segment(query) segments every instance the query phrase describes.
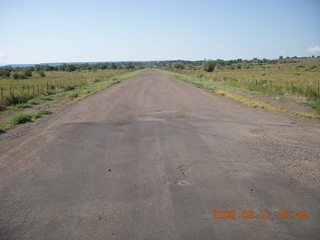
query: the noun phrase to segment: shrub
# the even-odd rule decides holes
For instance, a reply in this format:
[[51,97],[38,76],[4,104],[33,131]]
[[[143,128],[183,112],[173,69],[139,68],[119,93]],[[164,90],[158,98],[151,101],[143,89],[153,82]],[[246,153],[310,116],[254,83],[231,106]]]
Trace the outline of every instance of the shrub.
[[176,62],[171,65],[173,67],[171,68],[180,69],[185,69],[185,65],[181,62]]
[[15,80],[19,79],[20,75],[19,77],[19,74],[16,72],[13,73],[13,77]]
[[24,76],[27,78],[32,76],[32,70],[24,70],[22,74]]
[[[20,74],[18,72],[14,72],[13,77],[15,80],[20,79],[27,79],[29,75],[29,73],[25,71]],[[31,75],[32,77],[32,74]]]
[[25,93],[16,94],[11,92],[6,98],[7,105],[13,105],[18,104],[25,103],[32,98],[32,95]]
[[45,77],[46,75],[44,70],[42,70],[38,72],[40,77]]
[[210,60],[206,61],[204,61],[202,65],[203,70],[209,72],[213,72],[215,68],[216,64],[214,61]]

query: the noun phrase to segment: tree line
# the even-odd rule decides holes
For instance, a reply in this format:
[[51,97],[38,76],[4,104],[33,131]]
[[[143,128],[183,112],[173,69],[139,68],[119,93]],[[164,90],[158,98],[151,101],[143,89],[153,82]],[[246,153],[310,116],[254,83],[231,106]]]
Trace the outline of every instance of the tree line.
[[220,59],[214,60],[204,60],[196,61],[176,60],[154,61],[119,62],[112,62],[90,63],[75,63],[69,64],[65,63],[52,65],[48,64],[37,64],[32,66],[24,67],[5,66],[0,68],[0,78],[11,77],[14,79],[25,79],[30,77],[34,74],[39,74],[40,78],[46,76],[45,72],[50,71],[63,71],[70,72],[82,70],[90,70],[88,71],[111,69],[130,69],[153,68],[166,68],[177,69],[194,68],[192,67],[200,68],[208,72],[213,72],[218,67],[229,67],[232,69],[240,68],[245,64],[259,64],[257,65],[295,62],[298,57],[285,57],[281,56],[277,59],[268,59],[264,58],[262,59],[254,58],[250,60],[237,59],[231,60],[224,60]]

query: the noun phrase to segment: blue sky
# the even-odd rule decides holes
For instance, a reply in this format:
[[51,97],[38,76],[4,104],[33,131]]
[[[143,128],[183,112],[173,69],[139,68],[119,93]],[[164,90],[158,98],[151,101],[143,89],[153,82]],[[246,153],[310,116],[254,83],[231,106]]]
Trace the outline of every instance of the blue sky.
[[236,1],[192,0],[163,0],[159,1],[127,0],[110,1],[94,0],[56,0],[52,1],[46,0],[0,0],[0,64],[55,62],[86,61],[118,61],[182,59],[186,60],[252,58],[276,58],[281,55],[286,56],[301,56],[320,55],[320,0],[240,0]]

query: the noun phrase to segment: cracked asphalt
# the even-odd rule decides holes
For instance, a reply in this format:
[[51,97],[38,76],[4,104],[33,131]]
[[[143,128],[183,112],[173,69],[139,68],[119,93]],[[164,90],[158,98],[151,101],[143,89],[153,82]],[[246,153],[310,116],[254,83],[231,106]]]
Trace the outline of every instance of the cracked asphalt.
[[[17,127],[0,136],[0,239],[197,239],[320,239],[320,211],[319,168],[320,154],[319,121],[303,119],[285,114],[250,108],[152,70],[147,70],[140,75],[85,98],[38,122]],[[257,212],[267,210],[272,212],[270,219],[242,219],[241,211],[251,211]],[[214,211],[237,211],[237,219],[212,219]],[[280,210],[291,211],[290,219],[279,219],[276,213]],[[302,209],[308,213],[308,219],[297,218],[296,213]]]

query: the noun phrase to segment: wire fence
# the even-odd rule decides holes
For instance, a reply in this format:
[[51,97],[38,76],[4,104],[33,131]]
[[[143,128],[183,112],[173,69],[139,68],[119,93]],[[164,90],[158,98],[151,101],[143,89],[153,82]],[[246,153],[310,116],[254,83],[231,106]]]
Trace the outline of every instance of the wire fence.
[[312,82],[302,82],[294,81],[286,80],[288,81],[274,80],[250,80],[240,79],[222,76],[221,80],[224,81],[233,86],[246,88],[253,91],[258,91],[268,93],[273,93],[283,95],[287,93],[292,94],[304,96],[311,99],[316,99],[320,98],[320,80],[316,80]]
[[27,84],[15,87],[0,87],[0,106],[3,107],[13,104],[22,103],[27,99],[37,96],[44,95],[48,95],[60,92],[71,90],[78,86],[83,86],[88,84],[85,80],[69,80],[65,81],[61,80],[61,81],[47,82],[36,84]]

